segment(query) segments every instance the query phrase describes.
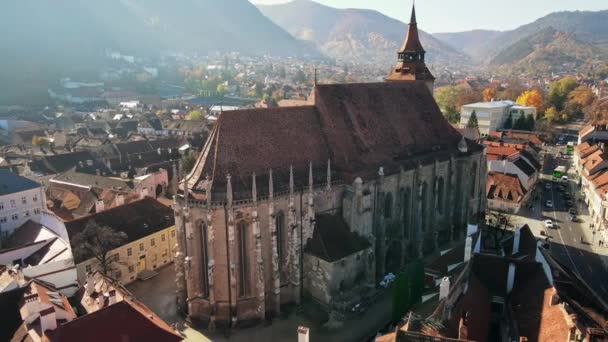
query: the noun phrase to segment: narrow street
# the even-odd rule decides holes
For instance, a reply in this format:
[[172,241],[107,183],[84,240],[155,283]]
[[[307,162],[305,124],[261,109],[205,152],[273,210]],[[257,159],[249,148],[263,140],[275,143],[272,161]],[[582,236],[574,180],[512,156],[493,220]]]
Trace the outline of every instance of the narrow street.
[[[587,283],[599,298],[608,298],[608,247],[599,247],[597,238],[590,227],[591,218],[578,188],[576,172],[572,163],[571,155],[567,158],[558,158],[559,151],[564,151],[565,146],[546,146],[543,166],[543,170],[531,201],[532,208],[522,208],[519,214],[512,216],[516,225],[527,223],[538,237],[546,237],[541,234],[541,230],[545,232],[550,242],[550,253],[561,263],[579,275],[580,279]],[[552,179],[552,172],[557,165],[566,166],[569,179],[566,183]],[[573,222],[569,211],[570,205],[577,210],[577,221]],[[553,221],[554,227],[549,229],[545,228],[544,221],[548,219]],[[552,207],[547,206],[547,201],[552,201]],[[560,190],[560,185],[564,187],[564,191]]]

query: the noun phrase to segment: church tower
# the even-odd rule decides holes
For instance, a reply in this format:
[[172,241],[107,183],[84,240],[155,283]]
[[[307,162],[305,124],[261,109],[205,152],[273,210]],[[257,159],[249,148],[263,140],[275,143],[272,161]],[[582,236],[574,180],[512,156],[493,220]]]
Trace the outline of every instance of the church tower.
[[419,36],[416,19],[415,6],[413,6],[410,21],[405,40],[398,52],[398,61],[396,65],[385,79],[387,82],[402,81],[424,81],[431,92],[433,92],[435,78],[426,66],[425,61],[425,51],[420,41]]

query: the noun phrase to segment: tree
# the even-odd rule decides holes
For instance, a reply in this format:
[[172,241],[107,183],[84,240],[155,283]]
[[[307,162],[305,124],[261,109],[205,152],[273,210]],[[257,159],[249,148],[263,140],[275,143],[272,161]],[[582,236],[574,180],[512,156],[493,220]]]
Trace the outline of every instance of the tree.
[[547,121],[551,122],[555,120],[557,118],[558,114],[558,112],[556,108],[555,107],[551,107],[545,111],[544,117]]
[[201,120],[203,119],[203,115],[200,111],[196,110],[192,110],[194,111],[191,111],[186,115],[185,120],[193,120],[191,121]]
[[456,97],[455,106],[457,111],[461,111],[463,106],[468,104],[475,103],[482,101],[482,96],[481,92],[469,90],[470,91],[464,91],[460,92],[458,96]]
[[478,128],[478,124],[477,115],[475,110],[473,110],[473,111],[471,114],[467,123],[467,127],[470,128]]
[[189,153],[184,155],[181,159],[182,165],[182,169],[185,174],[189,173],[193,168],[196,163],[197,159],[194,153]]
[[306,82],[307,81],[307,77],[305,73],[301,70],[298,70],[294,76],[293,78],[293,82],[297,84],[302,84]]
[[551,83],[549,88],[548,99],[549,104],[556,108],[556,110],[561,111],[565,104],[571,91],[578,87],[578,83],[575,78],[568,77]]
[[604,101],[596,100],[590,107],[588,111],[585,113],[586,115],[587,120],[592,121],[602,120],[608,118],[608,100],[602,100]]
[[532,114],[528,114],[526,118],[526,130],[533,131],[534,131],[535,127],[535,120]]
[[587,109],[593,104],[596,99],[596,95],[594,94],[592,89],[585,85],[581,85],[576,88],[569,93],[568,98],[568,103],[565,105],[572,104],[576,104],[580,106],[583,110]]
[[460,95],[460,94],[464,92],[462,88],[454,86],[443,86],[445,87],[440,87],[435,90],[435,99],[441,110],[444,114],[448,111],[448,109],[456,111],[460,111],[460,108],[456,108],[456,101]]
[[106,274],[113,269],[113,264],[118,261],[112,256],[109,255],[111,251],[127,242],[128,238],[125,232],[116,231],[108,226],[97,224],[93,219],[86,223],[84,230],[74,236],[72,243],[74,247],[73,252],[77,260],[84,261],[93,258],[98,262],[102,271]]
[[522,92],[520,96],[519,96],[516,101],[519,105],[535,107],[537,110],[537,112],[542,112],[544,108],[544,102],[542,94],[537,90],[529,90]]
[[482,92],[483,100],[484,102],[488,102],[495,98],[496,98],[497,93],[497,89],[493,87],[491,88],[485,88]]
[[504,129],[509,129],[513,128],[513,119],[512,114],[510,111],[509,114],[506,120],[504,125]]
[[526,130],[527,126],[527,121],[525,115],[521,114],[520,115],[513,125],[513,129],[520,130]]

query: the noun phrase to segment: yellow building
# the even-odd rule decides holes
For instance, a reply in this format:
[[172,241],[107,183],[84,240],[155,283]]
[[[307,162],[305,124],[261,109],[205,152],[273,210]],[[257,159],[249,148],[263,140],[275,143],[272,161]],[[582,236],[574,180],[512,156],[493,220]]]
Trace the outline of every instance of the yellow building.
[[[173,214],[171,209],[152,198],[146,198],[76,220],[65,222],[73,249],[80,248],[74,245],[74,237],[83,232],[88,224],[92,221],[101,226],[107,226],[116,231],[124,232],[127,236],[127,242],[107,253],[109,270],[107,274],[123,284],[127,284],[136,280],[138,276],[145,275],[146,271],[151,271],[171,263],[174,257],[174,247],[176,243],[176,234]],[[102,269],[100,262],[92,255],[87,258],[79,257],[76,252],[75,260],[77,264],[78,281],[82,284],[86,281],[87,273]]]

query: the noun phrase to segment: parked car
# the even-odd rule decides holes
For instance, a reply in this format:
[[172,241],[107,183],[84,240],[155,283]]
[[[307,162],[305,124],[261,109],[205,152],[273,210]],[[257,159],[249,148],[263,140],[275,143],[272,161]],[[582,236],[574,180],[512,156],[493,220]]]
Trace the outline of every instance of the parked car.
[[551,182],[546,182],[545,184],[545,188],[547,189],[551,189],[552,187]]
[[569,208],[568,212],[569,212],[570,215],[577,215],[577,210],[574,208]]
[[565,183],[567,183],[569,179],[568,176],[565,175],[561,177],[561,181]]
[[554,227],[553,222],[550,220],[545,220],[544,222],[545,228],[549,229],[553,229]]
[[570,200],[569,199],[566,203],[568,207],[573,207],[573,202]]
[[553,204],[552,200],[547,200],[545,204],[547,208],[553,208]]
[[572,222],[578,222],[578,217],[575,215],[571,215],[570,218]]

